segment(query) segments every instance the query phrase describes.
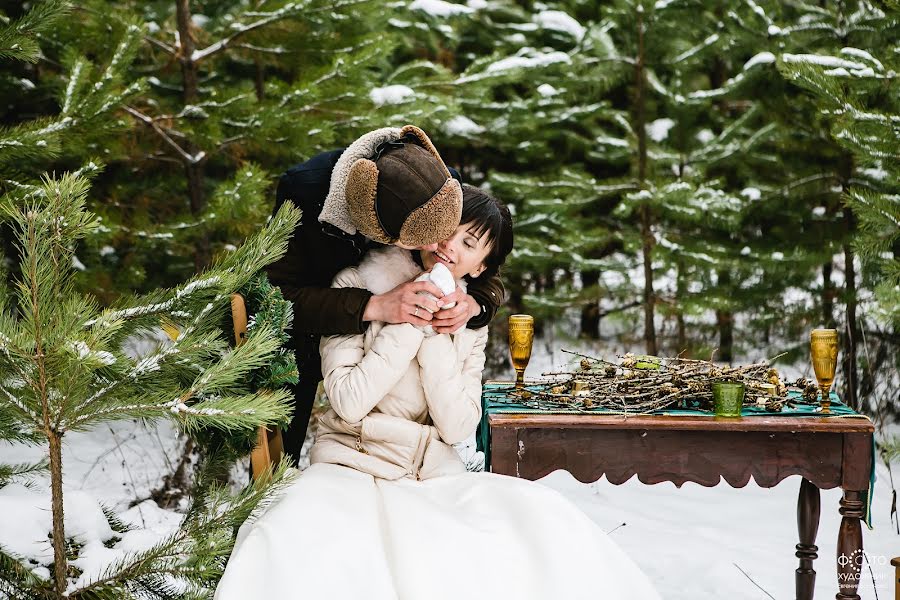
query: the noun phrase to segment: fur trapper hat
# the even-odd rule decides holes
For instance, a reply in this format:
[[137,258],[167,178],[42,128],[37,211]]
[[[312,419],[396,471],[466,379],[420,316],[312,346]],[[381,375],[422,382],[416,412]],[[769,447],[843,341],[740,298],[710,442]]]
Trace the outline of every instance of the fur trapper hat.
[[358,230],[370,239],[385,244],[399,243],[405,246],[414,247],[432,244],[451,236],[459,225],[462,208],[462,192],[459,182],[453,178],[428,136],[419,127],[408,125],[400,129],[399,139],[386,141],[378,146],[374,159],[366,158],[357,159],[350,168],[346,183],[346,199],[351,219]]

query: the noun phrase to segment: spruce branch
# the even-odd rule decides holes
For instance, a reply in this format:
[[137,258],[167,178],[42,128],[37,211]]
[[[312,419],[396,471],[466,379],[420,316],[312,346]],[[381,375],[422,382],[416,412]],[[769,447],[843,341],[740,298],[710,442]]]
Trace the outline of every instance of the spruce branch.
[[71,8],[68,2],[64,0],[45,0],[34,5],[21,17],[14,21],[3,24],[0,28],[0,59],[10,59],[33,63],[37,62],[41,57],[41,51],[37,39],[40,35],[51,32],[56,25],[69,14]]

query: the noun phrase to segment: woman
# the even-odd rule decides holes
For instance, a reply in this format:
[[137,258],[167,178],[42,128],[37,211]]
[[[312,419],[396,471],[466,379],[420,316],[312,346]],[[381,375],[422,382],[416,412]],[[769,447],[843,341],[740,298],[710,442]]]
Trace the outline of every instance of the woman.
[[[322,417],[310,458],[312,464],[256,522],[244,525],[216,595],[217,600],[255,598],[310,598],[386,600],[535,599],[655,599],[659,597],[641,571],[586,516],[561,495],[537,483],[494,474],[468,472],[451,445],[472,436],[481,414],[481,379],[488,328],[431,336],[409,324],[372,323],[366,334],[325,337],[321,343],[324,383],[332,408]],[[370,253],[358,267],[339,272],[333,285],[366,288],[377,294],[443,264],[463,287],[468,279],[494,275],[512,248],[512,225],[509,210],[480,189],[464,185],[461,225],[432,252],[415,253],[392,246]]]

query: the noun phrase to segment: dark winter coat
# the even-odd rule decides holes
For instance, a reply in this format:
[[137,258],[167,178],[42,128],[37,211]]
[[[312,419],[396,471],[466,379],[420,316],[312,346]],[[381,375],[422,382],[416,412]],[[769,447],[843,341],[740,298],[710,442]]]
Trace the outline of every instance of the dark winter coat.
[[[282,174],[277,188],[275,211],[286,200],[290,200],[302,210],[301,222],[296,229],[284,257],[267,268],[272,284],[279,286],[284,296],[293,303],[294,315],[292,334],[301,380],[318,382],[321,378],[319,339],[323,335],[364,333],[368,325],[362,318],[367,303],[372,294],[362,288],[330,288],[334,276],[344,268],[357,265],[367,250],[381,246],[358,233],[351,235],[332,225],[318,220],[328,193],[333,169],[344,150],[340,149],[320,154]],[[468,328],[480,328],[491,321],[504,297],[504,288],[498,276],[482,281],[475,280],[467,291],[482,307],[482,313],[468,322]],[[459,180],[459,173],[451,168],[451,174]]]

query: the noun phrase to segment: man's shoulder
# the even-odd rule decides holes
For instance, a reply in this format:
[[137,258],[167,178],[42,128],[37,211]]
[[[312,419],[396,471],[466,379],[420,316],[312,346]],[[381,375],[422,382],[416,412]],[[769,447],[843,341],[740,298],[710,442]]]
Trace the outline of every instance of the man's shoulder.
[[303,204],[311,201],[321,203],[327,193],[333,169],[344,149],[338,149],[332,151],[321,153],[304,162],[291,167],[280,176],[278,184],[278,196],[282,199],[292,199],[296,202]]
[[285,172],[281,177],[310,175],[324,170],[330,172],[334,167],[344,150],[344,148],[324,152],[316,155],[303,162],[292,167]]

